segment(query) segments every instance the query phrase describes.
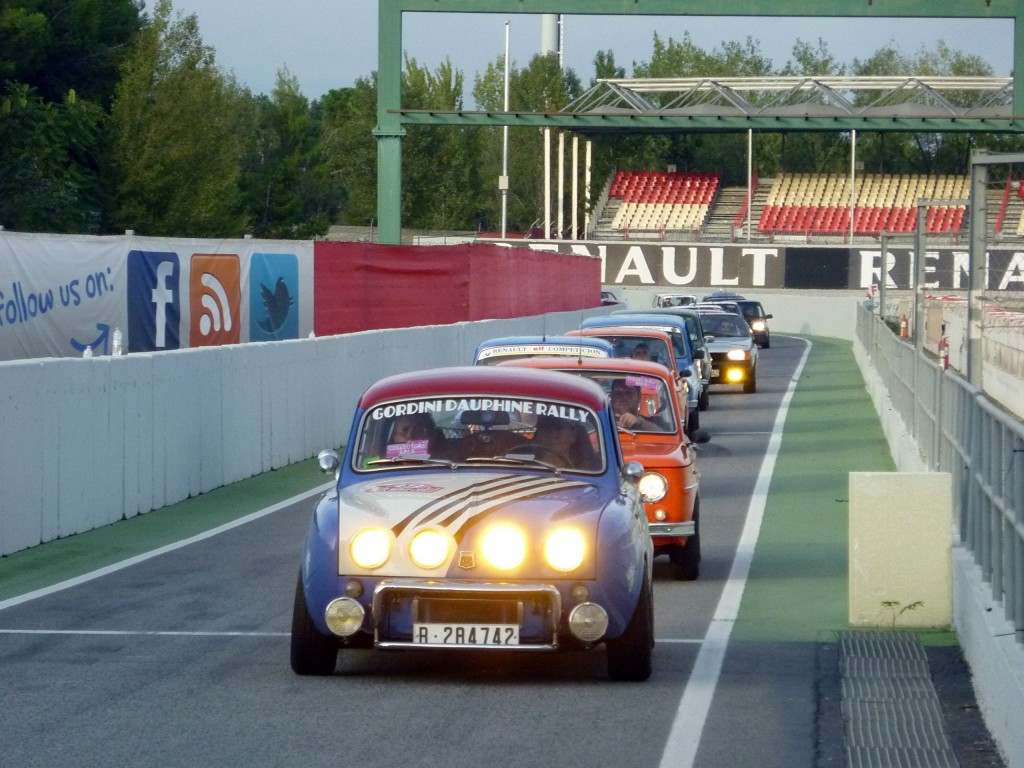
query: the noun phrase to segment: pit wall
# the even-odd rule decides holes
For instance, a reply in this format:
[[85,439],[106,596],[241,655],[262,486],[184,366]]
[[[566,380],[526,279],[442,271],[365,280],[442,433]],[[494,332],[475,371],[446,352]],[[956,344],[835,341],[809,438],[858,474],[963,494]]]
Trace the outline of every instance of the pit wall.
[[338,447],[347,435],[357,399],[371,383],[385,375],[423,368],[468,364],[478,343],[493,337],[518,334],[558,334],[578,326],[583,317],[604,312],[601,308],[499,320],[488,320],[281,341],[86,358],[46,358],[0,363],[0,556],[141,514],[252,476],[310,458],[325,447]]

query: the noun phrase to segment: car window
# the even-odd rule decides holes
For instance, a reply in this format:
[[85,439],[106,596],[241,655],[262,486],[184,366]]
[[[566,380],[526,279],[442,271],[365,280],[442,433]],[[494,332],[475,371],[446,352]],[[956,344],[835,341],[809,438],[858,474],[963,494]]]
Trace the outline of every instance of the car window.
[[352,456],[353,469],[360,472],[408,469],[412,466],[448,466],[452,463],[479,465],[549,466],[560,469],[590,472],[603,471],[605,454],[597,415],[589,409],[575,404],[528,398],[505,399],[479,395],[452,395],[377,404],[367,409],[361,419]]
[[[644,432],[666,434],[680,431],[680,423],[673,404],[673,397],[664,379],[654,376],[617,371],[613,372],[589,371],[575,371],[599,383],[609,395],[614,415],[621,428],[636,432]],[[635,417],[626,425],[625,413]]]
[[704,318],[704,326],[708,333],[718,338],[738,338],[749,337],[749,328],[739,315],[722,313],[708,313]]

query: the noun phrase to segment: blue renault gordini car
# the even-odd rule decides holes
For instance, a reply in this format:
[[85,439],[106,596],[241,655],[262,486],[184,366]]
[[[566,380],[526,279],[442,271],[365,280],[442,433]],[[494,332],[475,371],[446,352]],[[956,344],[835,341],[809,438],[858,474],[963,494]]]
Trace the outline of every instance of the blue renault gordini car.
[[606,645],[609,677],[619,680],[645,680],[650,676],[653,635],[651,571],[653,550],[638,482],[644,471],[639,463],[623,461],[615,424],[604,389],[594,382],[559,372],[475,366],[410,373],[386,378],[371,387],[360,399],[343,460],[332,450],[320,454],[321,468],[337,473],[337,486],[318,501],[307,538],[295,595],[291,640],[291,666],[300,675],[328,675],[334,671],[339,649],[350,648],[550,651]]

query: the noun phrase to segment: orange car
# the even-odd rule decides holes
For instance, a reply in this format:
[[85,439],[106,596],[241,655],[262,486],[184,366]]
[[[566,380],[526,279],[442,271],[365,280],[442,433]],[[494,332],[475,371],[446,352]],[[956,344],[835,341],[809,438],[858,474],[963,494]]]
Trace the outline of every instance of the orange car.
[[685,400],[680,401],[675,382],[676,378],[664,365],[626,358],[612,359],[583,359],[566,357],[553,359],[534,358],[507,362],[501,365],[557,370],[581,375],[601,384],[609,394],[619,429],[619,439],[624,459],[641,462],[645,471],[640,485],[655,553],[669,555],[673,577],[678,580],[696,580],[701,557],[699,523],[699,474],[693,442],[707,441],[707,434],[698,430],[692,441],[682,428],[681,415],[685,413]]
[[[672,375],[680,403],[685,405],[689,399],[689,385],[686,379],[679,375],[671,338],[668,333],[659,330],[632,326],[614,327],[610,326],[567,331],[564,335],[568,337],[581,337],[602,339],[607,341],[612,345],[614,357],[656,362],[666,367]],[[689,407],[684,407],[679,410],[684,430],[689,436],[699,425],[689,423]]]

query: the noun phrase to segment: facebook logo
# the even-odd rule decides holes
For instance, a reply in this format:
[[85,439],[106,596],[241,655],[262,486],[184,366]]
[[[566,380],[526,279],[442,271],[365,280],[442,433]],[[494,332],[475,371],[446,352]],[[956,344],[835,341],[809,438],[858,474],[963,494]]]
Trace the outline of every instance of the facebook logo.
[[180,264],[177,254],[172,252],[153,252],[134,250],[128,253],[128,352],[142,352],[180,348]]

